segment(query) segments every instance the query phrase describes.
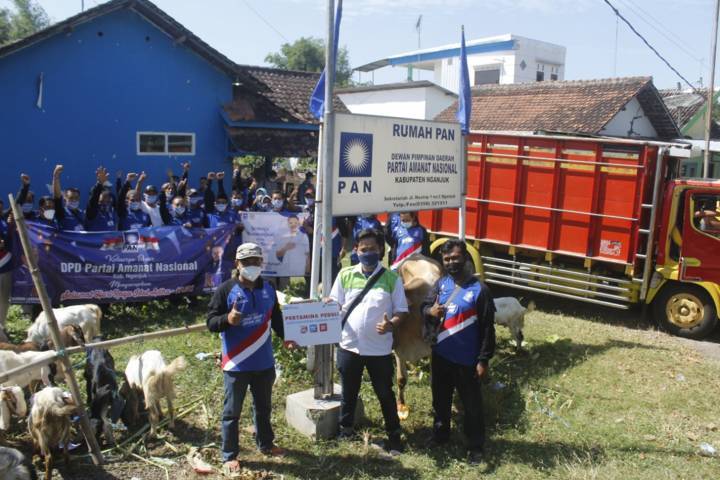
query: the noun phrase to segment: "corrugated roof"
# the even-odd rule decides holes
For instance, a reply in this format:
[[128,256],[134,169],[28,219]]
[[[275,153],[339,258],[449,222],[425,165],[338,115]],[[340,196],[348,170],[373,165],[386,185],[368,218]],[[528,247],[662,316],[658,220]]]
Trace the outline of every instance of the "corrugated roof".
[[426,87],[436,88],[449,95],[458,96],[455,93],[439,85],[427,80],[422,80],[418,81],[410,81],[384,84],[370,85],[366,85],[351,87],[339,88],[334,91],[339,94],[348,93],[354,93],[392,90],[418,88],[428,88]]
[[[610,120],[633,98],[637,98],[661,139],[679,138],[680,133],[673,119],[652,82],[651,77],[631,77],[597,80],[544,82],[504,85],[486,85],[473,88],[471,130],[519,131],[546,131],[598,135]],[[455,121],[457,102],[437,116],[438,121]]]
[[700,89],[696,92],[687,91],[683,91],[675,89],[669,89],[667,90],[658,90],[661,96],[671,114],[680,128],[683,129],[687,124],[705,105],[707,99],[708,89]]

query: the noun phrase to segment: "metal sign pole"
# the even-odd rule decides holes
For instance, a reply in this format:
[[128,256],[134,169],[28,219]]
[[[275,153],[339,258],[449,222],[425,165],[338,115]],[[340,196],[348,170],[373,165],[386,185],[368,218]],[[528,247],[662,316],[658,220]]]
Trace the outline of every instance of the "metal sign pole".
[[[323,146],[322,161],[323,175],[322,232],[326,245],[326,254],[322,259],[322,273],[323,297],[328,296],[332,283],[332,257],[328,247],[332,238],[332,210],[333,164],[334,121],[333,106],[333,97],[335,77],[334,36],[335,4],[334,0],[327,0],[327,32],[326,53],[324,113],[322,145]],[[331,396],[333,392],[333,372],[332,345],[324,345],[318,347],[316,351],[316,359],[317,365],[315,378],[316,382],[315,391],[315,398],[325,398]]]
[[70,361],[65,349],[48,295],[37,265],[35,257],[31,248],[24,217],[22,211],[15,202],[14,196],[10,194],[9,199],[23,250],[37,293],[46,316],[51,338],[58,353],[58,359],[62,364],[67,376],[67,383],[73,398],[78,407],[81,427],[86,441],[90,448],[93,463],[97,465],[103,464],[104,460],[99,446],[90,424],[84,403],[80,394],[80,390]]

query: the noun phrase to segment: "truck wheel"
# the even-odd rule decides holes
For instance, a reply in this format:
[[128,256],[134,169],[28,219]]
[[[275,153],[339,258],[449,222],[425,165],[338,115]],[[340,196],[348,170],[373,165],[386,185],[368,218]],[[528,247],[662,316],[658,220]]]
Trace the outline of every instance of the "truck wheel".
[[700,339],[711,333],[717,325],[718,319],[715,306],[709,294],[699,286],[687,284],[675,284],[666,286],[654,302],[654,311],[655,317],[666,330],[675,335],[687,338]]

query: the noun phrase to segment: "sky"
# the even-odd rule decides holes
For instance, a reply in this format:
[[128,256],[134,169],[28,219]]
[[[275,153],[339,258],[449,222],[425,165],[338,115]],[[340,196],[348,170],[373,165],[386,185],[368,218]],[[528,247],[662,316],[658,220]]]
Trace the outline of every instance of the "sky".
[[[460,28],[464,23],[467,40],[509,33],[558,44],[567,47],[566,80],[605,78],[619,76],[652,76],[658,88],[674,88],[681,79],[674,73],[621,22],[617,22],[614,13],[603,0],[344,0],[340,44],[347,47],[352,67],[418,48],[418,34],[415,28],[418,17],[422,15],[420,42],[423,48],[459,42]],[[325,37],[327,0],[155,0],[154,3],[219,51],[240,64],[263,65],[266,54],[280,50],[281,45],[304,36]],[[683,76],[697,86],[701,78],[708,84],[714,0],[609,0]],[[80,12],[82,0],[38,0],[54,23]],[[406,68],[385,67],[374,74],[375,84],[405,80]],[[371,81],[371,74],[355,75],[354,80]],[[103,0],[84,0],[86,9],[98,4]],[[10,6],[10,0],[0,0],[0,6]]]

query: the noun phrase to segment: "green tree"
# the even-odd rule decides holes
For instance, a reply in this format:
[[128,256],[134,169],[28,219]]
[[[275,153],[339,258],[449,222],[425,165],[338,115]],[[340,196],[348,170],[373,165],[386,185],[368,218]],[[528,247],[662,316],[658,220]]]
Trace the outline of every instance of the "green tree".
[[27,36],[50,25],[49,17],[42,7],[33,0],[13,0],[14,9],[0,8],[0,45],[2,45],[18,40]]
[[[325,55],[325,42],[320,39],[312,37],[302,37],[292,43],[285,43],[281,45],[280,52],[269,53],[265,58],[265,61],[277,68],[313,72],[320,72],[324,69]],[[346,47],[341,47],[338,51],[338,56],[336,68],[336,84],[343,86],[348,85],[351,80],[352,71],[349,64],[349,56]]]

